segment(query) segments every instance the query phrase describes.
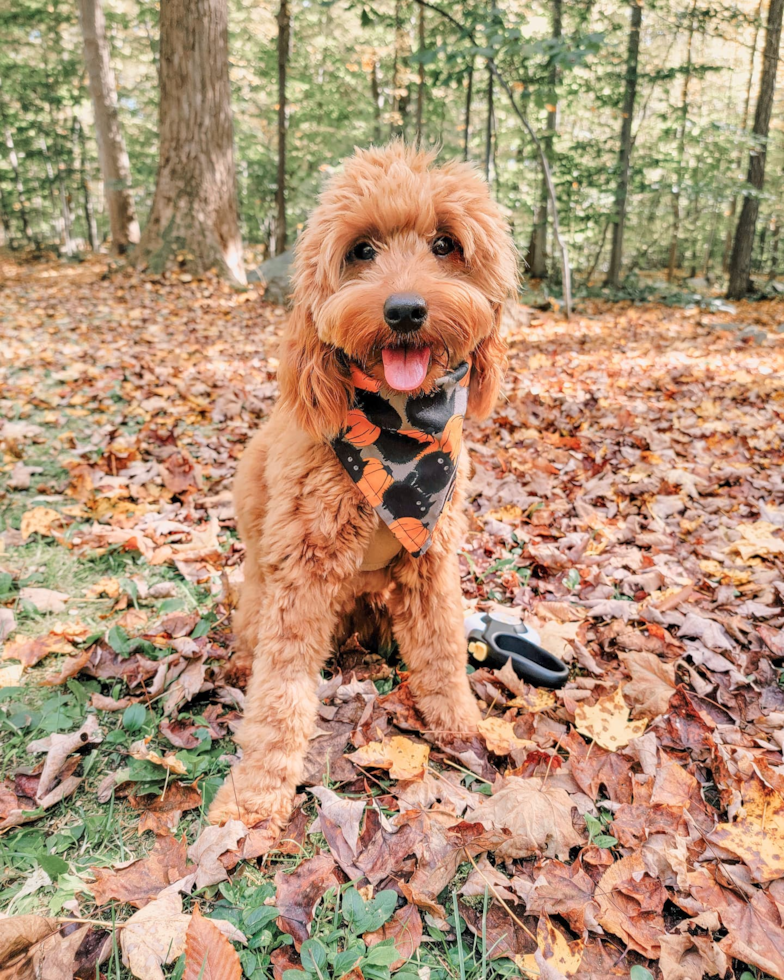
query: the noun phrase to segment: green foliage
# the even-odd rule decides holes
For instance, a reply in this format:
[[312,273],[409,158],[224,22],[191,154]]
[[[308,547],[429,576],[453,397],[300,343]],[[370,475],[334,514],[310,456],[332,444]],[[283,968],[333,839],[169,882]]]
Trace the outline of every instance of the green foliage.
[[[626,5],[563,4],[561,36],[552,35],[553,0],[499,7],[471,0],[444,8],[461,27],[428,8],[424,11],[424,46],[418,40],[419,7],[414,0],[331,0],[317,4],[294,0],[288,75],[287,207],[292,239],[301,227],[324,179],[352,149],[399,134],[414,140],[419,71],[423,70],[423,145],[443,148],[444,156],[463,156],[468,79],[473,92],[468,157],[488,172],[494,194],[508,210],[517,245],[526,252],[534,209],[541,199],[541,180],[535,151],[496,82],[490,142],[486,138],[488,75],[485,58],[493,57],[537,133],[545,134],[549,110],[558,105],[557,130],[550,149],[564,232],[577,270],[601,283],[608,256],[618,158],[619,115],[623,97],[628,11]],[[732,202],[742,190],[750,139],[742,127],[757,6],[699,8],[694,17],[696,43],[688,65],[686,52],[692,5],[684,0],[659,0],[645,7],[627,222],[625,270],[631,273],[666,267],[670,245],[673,195],[676,191],[682,218],[676,264],[689,275],[720,268],[726,234],[733,229]],[[89,192],[101,238],[108,233],[75,4],[62,0],[21,0],[0,10],[0,124],[6,143],[0,147],[0,220],[7,243],[53,243],[77,252],[88,239],[84,205]],[[274,223],[277,155],[277,3],[229,0],[231,72],[240,216],[245,243],[267,248]],[[158,12],[152,0],[104,0],[118,90],[120,118],[132,165],[134,195],[142,225],[152,200],[157,164]],[[764,273],[778,262],[778,227],[782,217],[782,144],[778,131],[770,139],[754,269]],[[633,280],[623,291],[634,301],[648,298]],[[672,292],[672,303],[688,302],[689,290]]]

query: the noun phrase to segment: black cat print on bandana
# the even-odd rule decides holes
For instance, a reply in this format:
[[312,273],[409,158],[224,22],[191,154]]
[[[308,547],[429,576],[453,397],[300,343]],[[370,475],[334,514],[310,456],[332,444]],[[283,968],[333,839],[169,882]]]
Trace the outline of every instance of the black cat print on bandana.
[[413,397],[402,391],[384,399],[379,393],[382,384],[352,364],[352,377],[355,387],[354,403],[347,416],[347,425],[332,445],[343,467],[404,548],[415,557],[424,554],[430,546],[434,529],[453,493],[462,438],[462,427],[467,404],[470,365],[464,362],[437,381],[435,393]]

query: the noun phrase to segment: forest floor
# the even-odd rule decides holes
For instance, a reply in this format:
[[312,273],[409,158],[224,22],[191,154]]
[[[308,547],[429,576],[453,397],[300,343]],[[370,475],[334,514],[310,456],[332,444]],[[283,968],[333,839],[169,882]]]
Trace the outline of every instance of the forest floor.
[[506,319],[511,349],[507,394],[490,420],[466,429],[474,463],[470,531],[461,560],[466,608],[512,604],[571,667],[570,682],[555,694],[529,688],[508,672],[476,671],[470,679],[487,717],[478,736],[430,743],[399,665],[351,643],[325,674],[318,728],[307,763],[307,788],[281,841],[264,853],[264,836],[239,824],[209,828],[205,809],[231,763],[243,698],[230,676],[231,612],[243,571],[229,494],[236,461],[276,397],[275,352],[285,312],[214,281],[148,281],[100,263],[18,265],[0,260],[0,740],[0,978],[257,979],[304,969],[308,979],[461,980],[515,975],[586,978],[784,977],[784,469],[784,302],[739,303],[735,313],[586,301],[572,322],[517,306]]

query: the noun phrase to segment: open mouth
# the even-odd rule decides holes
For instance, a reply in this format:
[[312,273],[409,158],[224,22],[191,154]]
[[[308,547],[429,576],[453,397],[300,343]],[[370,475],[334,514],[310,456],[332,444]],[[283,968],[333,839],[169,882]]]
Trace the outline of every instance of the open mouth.
[[421,387],[426,378],[430,362],[431,350],[429,346],[419,347],[401,347],[383,348],[382,353],[382,359],[385,379],[390,388],[400,391],[411,391]]

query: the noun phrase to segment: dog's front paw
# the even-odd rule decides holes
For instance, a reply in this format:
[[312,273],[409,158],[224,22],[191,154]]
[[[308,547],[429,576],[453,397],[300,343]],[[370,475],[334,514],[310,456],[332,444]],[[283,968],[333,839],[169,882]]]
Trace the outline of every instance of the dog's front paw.
[[273,837],[277,837],[287,822],[291,812],[293,799],[291,793],[283,789],[251,792],[242,789],[237,783],[236,777],[229,776],[215,796],[208,811],[208,819],[212,824],[221,825],[233,819],[240,820],[249,828],[262,825]]

